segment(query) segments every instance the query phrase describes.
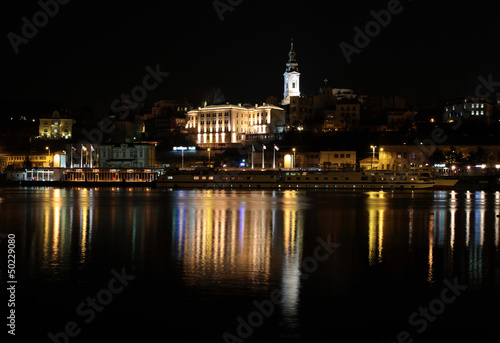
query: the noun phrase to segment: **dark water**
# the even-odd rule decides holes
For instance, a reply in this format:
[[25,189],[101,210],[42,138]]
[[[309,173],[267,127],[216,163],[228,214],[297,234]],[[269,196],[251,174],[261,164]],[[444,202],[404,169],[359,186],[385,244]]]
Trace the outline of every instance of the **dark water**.
[[[0,188],[1,233],[16,235],[16,336],[7,335],[9,292],[4,290],[2,335],[13,341],[48,342],[343,342],[410,342],[439,342],[471,338],[478,342],[495,341],[499,338],[500,309],[500,192],[414,191],[379,192],[285,191],[171,191],[136,189],[54,189]],[[7,289],[7,239],[4,235],[0,244],[2,286]]]

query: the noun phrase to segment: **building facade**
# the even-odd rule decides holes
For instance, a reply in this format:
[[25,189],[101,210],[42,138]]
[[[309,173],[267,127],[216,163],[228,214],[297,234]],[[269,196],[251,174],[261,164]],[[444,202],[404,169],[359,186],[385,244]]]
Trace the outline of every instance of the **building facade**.
[[500,164],[500,145],[440,145],[432,146],[424,145],[406,144],[404,145],[383,145],[375,154],[377,164],[372,167],[375,169],[401,171],[406,171],[412,168],[423,168],[431,166],[437,163],[444,164],[449,168],[454,166],[457,168],[471,166],[483,165],[488,168],[497,168]]
[[229,147],[248,142],[260,139],[271,139],[282,133],[285,128],[285,114],[282,108],[272,105],[265,104],[261,106],[257,106],[253,107],[227,104],[228,105],[214,105],[205,107],[201,107],[187,113],[187,120],[186,129],[196,136],[196,142],[199,147],[208,148],[220,148]]
[[155,146],[148,144],[123,144],[119,145],[99,145],[99,167],[105,168],[109,167],[114,168],[124,167],[125,168],[135,168],[133,167],[142,168],[155,167],[156,163],[155,158]]
[[61,118],[61,117],[58,111],[54,111],[51,118],[40,118],[39,130],[39,134],[40,138],[45,139],[72,139],[72,128],[75,122],[75,119]]
[[445,105],[443,117],[445,122],[452,122],[458,118],[464,118],[475,121],[490,124],[494,105],[491,100],[482,98],[460,98],[447,101]]
[[176,101],[162,100],[155,103],[151,109],[151,113],[144,114],[144,132],[146,133],[146,137],[151,138],[164,138],[173,132],[180,132],[184,130],[186,125],[186,113],[192,109],[192,107],[189,103]]
[[27,162],[32,167],[52,167],[53,161],[52,157],[48,154],[33,154],[29,155],[23,154],[7,154],[0,157],[0,169],[4,170],[8,167],[14,169],[24,169]]

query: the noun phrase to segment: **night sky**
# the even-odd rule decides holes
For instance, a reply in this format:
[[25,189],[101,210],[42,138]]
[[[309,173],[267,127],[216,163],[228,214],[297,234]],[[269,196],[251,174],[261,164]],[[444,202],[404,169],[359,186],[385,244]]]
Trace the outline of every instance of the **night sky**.
[[369,11],[386,9],[392,1],[242,1],[230,11],[223,12],[223,22],[214,7],[213,1],[83,1],[72,0],[60,7],[27,43],[18,44],[19,53],[15,53],[8,36],[10,32],[22,36],[23,16],[33,22],[33,15],[42,9],[36,1],[12,1],[2,12],[2,56],[7,58],[2,64],[2,117],[19,114],[36,115],[43,104],[71,108],[89,106],[100,116],[109,112],[113,100],[141,85],[148,66],[170,73],[155,89],[148,92],[145,104],[149,105],[161,99],[187,99],[197,105],[205,91],[219,86],[229,102],[261,103],[270,95],[282,99],[284,73],[292,36],[301,74],[301,90],[303,94],[316,94],[326,77],[334,88],[353,88],[358,94],[375,95],[398,95],[408,100],[409,104],[473,95],[480,75],[486,78],[490,74],[500,82],[499,45],[500,14],[489,2],[480,0],[472,2],[401,0],[398,11],[362,51],[351,56],[352,62],[348,63],[339,46],[343,42],[354,46],[355,26],[361,28],[374,19]]

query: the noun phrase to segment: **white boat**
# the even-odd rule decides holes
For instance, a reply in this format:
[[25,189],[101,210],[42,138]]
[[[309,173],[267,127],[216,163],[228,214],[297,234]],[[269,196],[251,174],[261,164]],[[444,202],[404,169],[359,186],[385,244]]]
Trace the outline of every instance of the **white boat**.
[[454,178],[438,176],[434,170],[430,168],[414,168],[411,172],[417,172],[420,176],[420,178],[425,179],[429,178],[434,180],[434,184],[433,188],[440,189],[448,189],[452,188],[456,185],[459,180],[458,178]]
[[197,169],[193,170],[167,170],[164,175],[159,176],[156,182],[157,188],[216,188],[239,189],[258,189],[263,188],[286,189],[424,189],[434,187],[435,180],[429,177],[423,177],[418,172],[370,171],[363,172],[357,171],[285,170],[222,170]]

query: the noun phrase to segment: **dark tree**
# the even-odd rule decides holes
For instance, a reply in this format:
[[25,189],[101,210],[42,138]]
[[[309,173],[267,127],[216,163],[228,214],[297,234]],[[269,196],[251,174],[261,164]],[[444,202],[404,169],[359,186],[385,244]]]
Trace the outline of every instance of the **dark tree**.
[[23,160],[23,165],[25,169],[31,169],[33,166],[33,164],[31,160],[30,160],[28,155],[26,155],[24,162]]

